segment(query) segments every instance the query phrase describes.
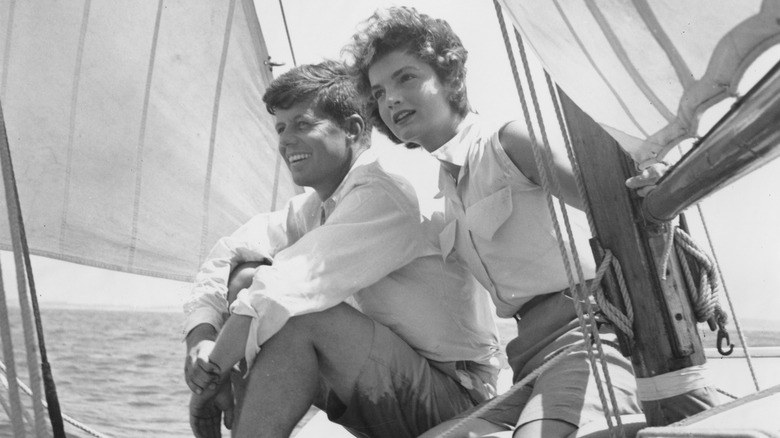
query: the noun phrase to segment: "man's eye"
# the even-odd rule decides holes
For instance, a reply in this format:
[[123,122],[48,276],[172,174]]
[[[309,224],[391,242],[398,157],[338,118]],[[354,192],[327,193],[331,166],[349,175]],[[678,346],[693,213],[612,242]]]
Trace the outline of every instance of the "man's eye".
[[302,130],[308,129],[311,125],[309,122],[303,121],[298,121],[296,124],[297,129]]
[[400,76],[400,80],[401,82],[405,82],[414,78],[415,76],[412,74],[407,73]]
[[280,135],[282,134],[285,128],[284,126],[277,126],[276,129],[276,133]]

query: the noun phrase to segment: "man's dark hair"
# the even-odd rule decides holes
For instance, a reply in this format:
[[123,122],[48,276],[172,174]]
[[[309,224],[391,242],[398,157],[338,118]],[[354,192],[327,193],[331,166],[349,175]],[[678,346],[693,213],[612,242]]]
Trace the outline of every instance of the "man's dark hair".
[[337,123],[341,128],[347,130],[347,119],[351,116],[356,114],[362,117],[365,127],[359,141],[364,144],[369,144],[372,123],[368,115],[366,102],[358,93],[353,79],[348,73],[344,63],[332,60],[327,60],[317,64],[302,65],[286,72],[274,80],[270,85],[263,96],[263,100],[269,113],[273,115],[279,109],[287,109],[299,103],[310,102],[315,111]]

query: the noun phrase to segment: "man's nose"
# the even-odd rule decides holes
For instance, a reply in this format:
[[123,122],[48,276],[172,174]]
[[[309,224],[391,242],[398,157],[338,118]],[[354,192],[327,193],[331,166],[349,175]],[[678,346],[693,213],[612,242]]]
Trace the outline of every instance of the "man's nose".
[[290,133],[286,129],[279,133],[279,142],[278,146],[280,151],[282,151],[287,147],[295,143],[295,136]]

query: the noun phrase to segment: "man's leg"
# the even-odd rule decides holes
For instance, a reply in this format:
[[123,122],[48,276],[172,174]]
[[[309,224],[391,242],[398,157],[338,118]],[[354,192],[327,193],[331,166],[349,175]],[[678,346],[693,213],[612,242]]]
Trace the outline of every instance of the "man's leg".
[[263,345],[251,369],[239,421],[235,431],[237,437],[287,437],[315,400],[320,386],[320,376],[325,379],[344,404],[349,405],[354,385],[371,350],[374,327],[373,321],[347,304],[341,304],[328,310],[291,318],[283,328]]

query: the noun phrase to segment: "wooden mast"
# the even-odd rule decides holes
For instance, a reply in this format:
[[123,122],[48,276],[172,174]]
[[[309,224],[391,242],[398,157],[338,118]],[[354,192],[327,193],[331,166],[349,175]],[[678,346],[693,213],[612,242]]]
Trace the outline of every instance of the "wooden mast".
[[[600,248],[610,250],[621,264],[634,312],[634,338],[629,345],[625,345],[626,337],[621,337],[622,351],[630,351],[636,378],[649,378],[703,364],[706,362],[691,303],[688,297],[678,261],[673,251],[664,280],[659,272],[667,239],[667,227],[643,220],[641,199],[625,187],[625,180],[636,173],[632,160],[605,131],[559,90],[563,110],[566,117],[574,151],[581,169],[587,198],[592,208],[593,219]],[[714,391],[704,388],[685,393],[691,397],[678,397],[642,402],[648,426],[661,426],[669,424],[715,405]],[[600,262],[601,254],[596,250],[596,261]],[[620,298],[610,297],[615,302],[621,302]]]

